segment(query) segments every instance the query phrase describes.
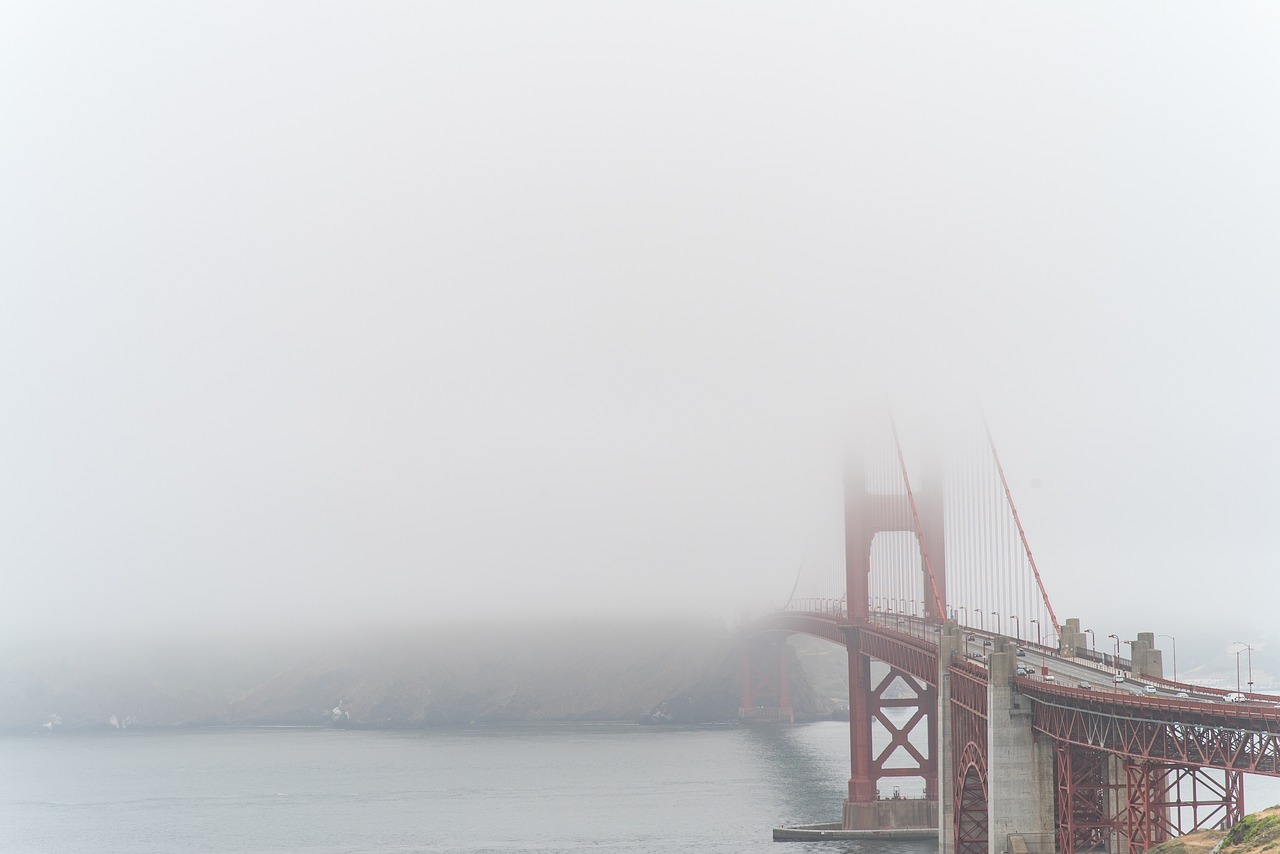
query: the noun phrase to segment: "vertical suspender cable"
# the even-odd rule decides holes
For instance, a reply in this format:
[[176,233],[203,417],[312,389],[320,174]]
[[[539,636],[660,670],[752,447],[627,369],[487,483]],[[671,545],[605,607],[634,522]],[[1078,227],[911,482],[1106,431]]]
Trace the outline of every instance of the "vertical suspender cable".
[[921,555],[935,606],[935,613],[939,613],[941,609],[941,600],[930,560],[926,541],[921,526],[917,508],[911,488],[903,454],[895,424],[891,414],[890,419],[894,443],[905,489],[917,537],[919,542]]
[[1022,544],[1053,626],[1055,632],[1060,634],[1061,628],[1054,612],[1033,556],[1010,492],[989,426],[984,415],[983,424],[995,467]]

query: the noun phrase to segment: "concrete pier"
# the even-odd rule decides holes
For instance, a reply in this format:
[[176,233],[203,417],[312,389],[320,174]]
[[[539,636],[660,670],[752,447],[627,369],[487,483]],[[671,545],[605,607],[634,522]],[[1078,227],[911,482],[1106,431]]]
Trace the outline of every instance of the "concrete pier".
[[1054,834],[1054,754],[1052,744],[1046,739],[1037,739],[1032,728],[1032,709],[1030,700],[1020,695],[1012,684],[1017,662],[1014,645],[1006,638],[998,638],[989,657],[988,718],[988,854],[1008,854],[1010,846],[1009,838],[1014,835],[1036,838]]
[[845,830],[840,823],[828,823],[824,824],[790,825],[772,828],[773,841],[896,840],[932,839],[934,832],[932,828],[877,828],[858,830]]
[[952,656],[963,655],[963,642],[962,629],[953,621],[948,621],[942,628],[939,635],[939,644],[937,694],[939,727],[937,764],[938,770],[938,844],[939,854],[954,854],[955,844],[954,836],[955,810],[953,779],[954,775],[951,715],[951,681],[949,668]]

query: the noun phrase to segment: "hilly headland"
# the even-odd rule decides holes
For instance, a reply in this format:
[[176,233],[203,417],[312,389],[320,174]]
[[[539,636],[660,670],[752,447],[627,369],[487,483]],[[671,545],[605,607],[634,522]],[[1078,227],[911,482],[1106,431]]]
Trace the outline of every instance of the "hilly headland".
[[[737,639],[727,627],[713,620],[633,620],[617,622],[568,621],[557,624],[492,623],[323,633],[256,639],[245,637],[180,641],[94,639],[84,643],[11,646],[0,660],[0,730],[48,732],[97,729],[271,725],[397,728],[561,721],[634,721],[671,724],[697,724],[735,720],[740,699],[741,680]],[[791,639],[791,698],[799,719],[828,717],[848,703],[844,650],[811,638]]]

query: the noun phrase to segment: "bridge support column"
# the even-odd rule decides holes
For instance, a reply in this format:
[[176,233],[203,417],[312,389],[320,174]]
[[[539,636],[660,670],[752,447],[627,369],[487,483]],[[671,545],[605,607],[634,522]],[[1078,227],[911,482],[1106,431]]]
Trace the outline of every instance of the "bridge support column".
[[794,713],[791,702],[787,660],[791,653],[785,635],[779,634],[745,639],[741,653],[742,689],[739,716],[740,720],[774,723],[794,723]]
[[1013,646],[1006,638],[997,640],[989,659],[988,710],[988,854],[1007,854],[1010,850],[1010,837],[1021,836],[1028,848],[1041,846],[1046,841],[1052,847],[1055,833],[1055,811],[1054,788],[1055,758],[1052,742],[1045,738],[1037,739],[1032,728],[1032,702],[1018,693],[1012,683],[1017,660]]
[[781,642],[778,663],[779,672],[778,679],[779,684],[778,695],[778,710],[779,720],[789,723],[794,723],[794,714],[791,702],[788,669],[788,660],[790,656],[790,650],[784,638]]
[[741,696],[739,712],[739,719],[748,719],[753,716],[755,704],[752,686],[751,663],[748,642],[744,640],[741,650],[741,661],[742,683]]
[[877,798],[877,791],[872,772],[872,724],[870,659],[862,654],[859,630],[850,628],[847,633],[848,670],[849,674],[850,744],[851,773],[848,784],[848,793],[843,812],[843,828],[854,829],[851,804],[873,804]]
[[[848,795],[843,808],[842,825],[845,830],[906,830],[930,832],[937,824],[937,695],[929,680],[920,678],[890,664],[886,672],[873,675],[869,656],[863,653],[861,628],[845,628],[850,659],[850,736],[851,768]],[[918,778],[923,782],[924,797],[901,796],[896,785],[890,795],[880,789],[905,778]],[[910,737],[922,727],[927,744],[921,748]],[[873,744],[873,733],[887,736],[877,749]],[[905,718],[896,712],[908,712]]]
[[1124,759],[1116,755],[1108,755],[1107,770],[1111,824],[1109,854],[1130,854],[1129,837],[1124,823],[1127,819],[1128,797],[1128,776]]
[[953,742],[951,707],[951,680],[949,667],[953,655],[961,654],[963,642],[960,628],[951,620],[942,627],[939,637],[939,643],[937,691],[938,725],[937,759],[938,845],[939,854],[955,854],[955,804]]

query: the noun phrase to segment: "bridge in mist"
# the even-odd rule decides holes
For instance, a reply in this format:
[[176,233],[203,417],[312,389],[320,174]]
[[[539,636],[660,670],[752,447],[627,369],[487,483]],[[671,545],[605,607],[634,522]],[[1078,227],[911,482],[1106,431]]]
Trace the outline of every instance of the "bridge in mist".
[[[839,832],[888,837],[937,835],[942,854],[1038,854],[1100,851],[1134,854],[1193,830],[1231,827],[1243,817],[1244,773],[1280,776],[1280,710],[1273,696],[1184,684],[1168,676],[1151,632],[1127,639],[1083,628],[1078,618],[1058,619],[1023,528],[990,433],[985,428],[947,453],[923,459],[914,483],[895,427],[886,440],[848,464],[845,481],[845,563],[841,590],[805,590],[799,581],[787,606],[742,627],[742,720],[791,721],[785,636],[802,633],[843,645],[848,651],[851,772]],[[901,797],[896,782],[915,777],[923,797]]]

